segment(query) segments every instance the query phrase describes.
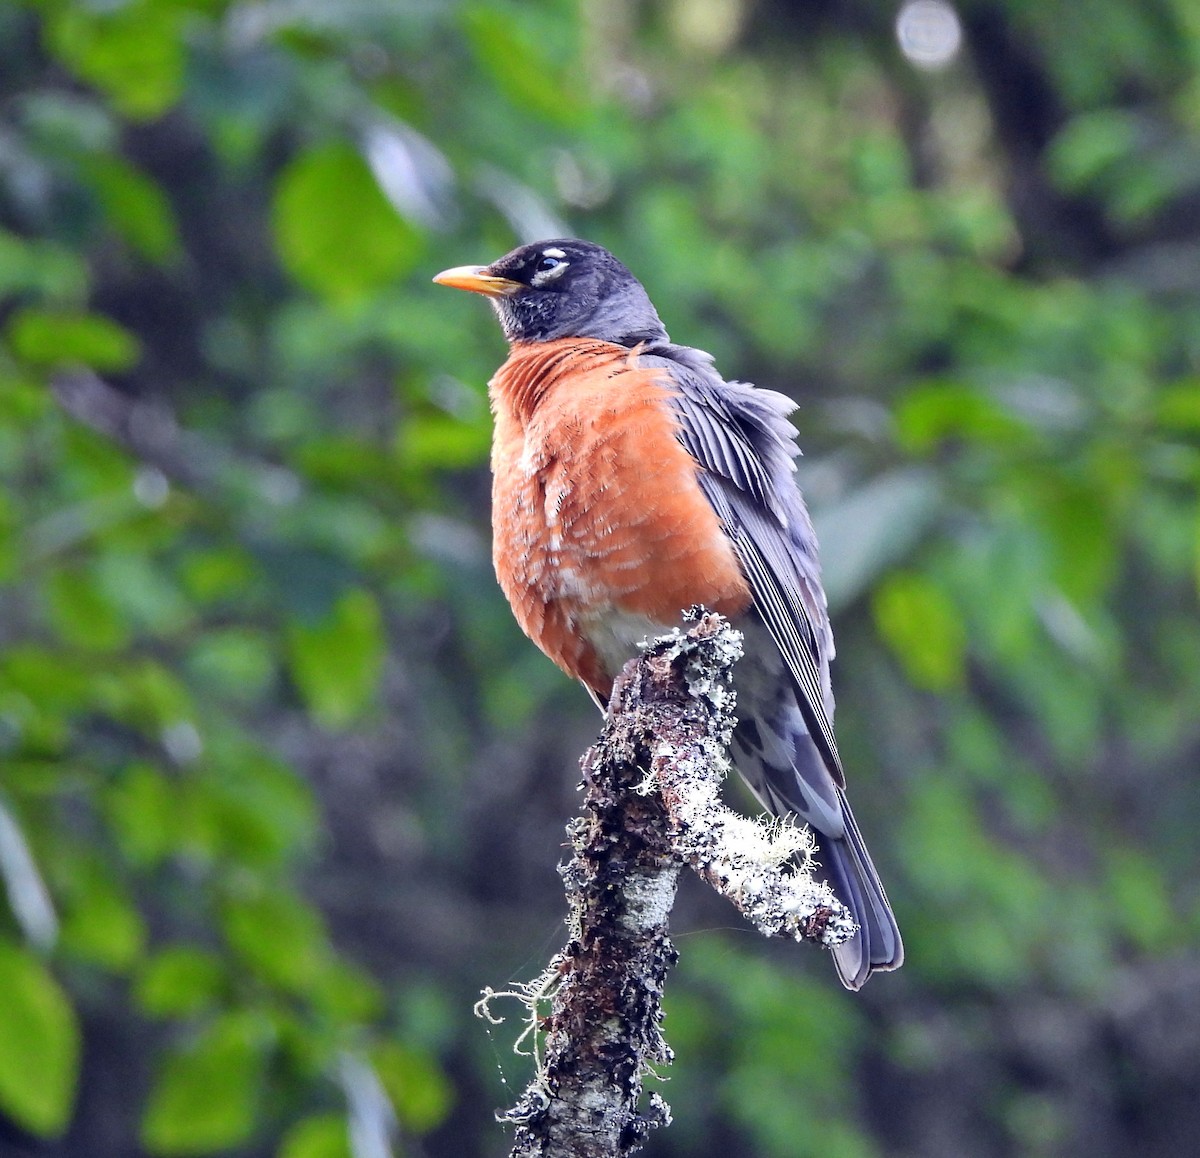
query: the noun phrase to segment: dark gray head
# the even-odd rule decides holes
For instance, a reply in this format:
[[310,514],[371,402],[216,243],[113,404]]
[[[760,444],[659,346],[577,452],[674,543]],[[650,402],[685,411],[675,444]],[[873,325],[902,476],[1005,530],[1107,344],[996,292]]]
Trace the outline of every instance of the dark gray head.
[[486,267],[466,266],[443,271],[432,280],[441,284],[488,295],[509,342],[544,341],[568,337],[589,337],[632,347],[642,341],[665,342],[669,337],[643,287],[621,262],[599,245],[576,239],[553,239],[519,247]]

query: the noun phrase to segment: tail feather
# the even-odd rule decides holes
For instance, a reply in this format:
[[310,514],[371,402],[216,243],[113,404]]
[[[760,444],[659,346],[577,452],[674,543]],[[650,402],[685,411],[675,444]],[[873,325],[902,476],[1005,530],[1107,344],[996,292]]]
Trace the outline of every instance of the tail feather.
[[900,933],[889,903],[853,816],[843,795],[842,802],[845,825],[845,838],[834,839],[817,835],[818,847],[817,857],[836,894],[849,909],[859,929],[850,940],[832,949],[835,966],[843,985],[850,990],[859,990],[873,972],[898,969],[903,962],[904,952]]
[[[901,936],[882,884],[875,869],[843,790],[828,781],[815,790],[811,780],[800,777],[800,770],[813,762],[800,759],[785,769],[776,766],[744,741],[735,730],[735,763],[745,781],[765,808],[777,816],[790,816],[809,825],[817,844],[815,855],[819,875],[828,881],[835,894],[846,906],[859,929],[848,941],[832,949],[837,974],[848,989],[859,990],[873,972],[897,969],[905,958]],[[833,808],[821,800],[825,792],[833,793]]]
[[[904,956],[901,937],[884,890],[847,801],[845,793],[810,736],[791,687],[769,647],[759,646],[748,649],[735,674],[740,720],[734,732],[733,757],[740,774],[763,806],[778,816],[793,816],[810,827],[818,845],[816,856],[822,874],[848,909],[860,930],[849,940],[833,949],[834,964],[845,987],[857,991],[873,972],[899,968]],[[744,626],[751,634],[755,628],[751,621]]]

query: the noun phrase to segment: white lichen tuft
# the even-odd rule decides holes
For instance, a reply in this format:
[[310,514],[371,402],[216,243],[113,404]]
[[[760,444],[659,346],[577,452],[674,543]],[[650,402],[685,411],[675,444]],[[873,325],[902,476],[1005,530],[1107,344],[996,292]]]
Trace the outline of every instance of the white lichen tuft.
[[[721,619],[718,631],[705,641],[706,653],[702,659],[698,654],[695,639],[689,639],[684,628],[676,628],[643,644],[643,650],[652,650],[674,662],[681,657],[685,658],[684,676],[690,693],[694,698],[705,700],[715,709],[720,726],[716,737],[717,745],[723,750],[729,743],[735,720],[736,694],[727,674],[743,654],[743,634]],[[711,614],[702,607],[693,607],[682,616],[685,625],[699,623]]]
[[810,940],[815,928],[826,947],[843,943],[858,930],[849,913],[825,882],[814,879],[814,842],[810,831],[785,819],[743,817],[725,806],[719,796],[729,765],[726,751],[735,723],[736,698],[727,673],[742,653],[742,634],[724,624],[706,643],[707,653],[704,663],[698,658],[695,642],[678,629],[653,641],[650,647],[673,660],[686,657],[685,672],[691,694],[711,704],[715,719],[708,738],[687,756],[663,740],[655,747],[647,780],[657,781],[670,816],[679,854],[765,935]]
[[513,983],[509,988],[497,990],[488,985],[481,992],[481,996],[473,1008],[474,1015],[492,1025],[502,1025],[506,1018],[493,1012],[492,1002],[498,1000],[515,1000],[524,1008],[524,1028],[513,1044],[513,1053],[533,1058],[536,1072],[535,1082],[545,1074],[541,1042],[541,1027],[561,986],[563,957],[560,953],[554,957],[544,971],[531,981]]
[[827,884],[814,878],[812,855],[815,843],[809,830],[784,819],[743,817],[728,808],[720,801],[719,788],[725,774],[726,761],[683,761],[673,758],[669,747],[656,753],[651,769],[658,775],[671,818],[680,855],[765,935],[808,940],[812,919],[819,913],[826,917],[819,939],[827,946],[844,943],[858,928]]

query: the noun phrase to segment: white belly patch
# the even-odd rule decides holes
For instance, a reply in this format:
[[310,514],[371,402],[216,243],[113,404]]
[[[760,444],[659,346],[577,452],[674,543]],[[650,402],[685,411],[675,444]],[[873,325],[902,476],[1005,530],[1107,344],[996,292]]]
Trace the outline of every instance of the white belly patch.
[[601,660],[605,668],[614,678],[628,660],[638,654],[640,643],[672,630],[678,623],[663,623],[643,614],[624,612],[612,608],[590,616],[580,622],[581,631]]

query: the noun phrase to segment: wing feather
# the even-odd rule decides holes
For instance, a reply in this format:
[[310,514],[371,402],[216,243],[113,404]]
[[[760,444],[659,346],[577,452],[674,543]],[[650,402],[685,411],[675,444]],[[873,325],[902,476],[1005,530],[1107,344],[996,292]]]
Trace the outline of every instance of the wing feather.
[[[832,726],[834,706],[829,674],[834,645],[819,569],[815,532],[793,476],[797,434],[788,419],[795,405],[781,394],[721,380],[706,353],[662,342],[642,355],[643,361],[663,367],[672,382],[672,404],[678,421],[677,438],[702,467],[698,481],[734,547],[754,597],[754,608],[743,627],[768,633],[790,680],[795,704],[791,716],[759,688],[754,692],[760,715],[738,725],[744,774],[759,799],[775,812],[796,812],[816,829],[825,873],[859,926],[855,936],[833,950],[839,975],[846,986],[858,990],[875,969],[897,969],[904,957],[900,932],[843,792],[845,783]],[[780,727],[785,731],[786,767],[779,766]],[[743,678],[752,681],[764,673],[750,668]]]
[[776,392],[721,380],[698,352],[675,346],[670,352],[686,351],[686,360],[660,353],[644,355],[641,362],[663,365],[676,389],[672,399],[679,423],[678,438],[704,468],[699,482],[734,544],[751,587],[758,611],[781,654],[796,691],[801,714],[833,778],[842,787],[844,778],[832,726],[833,702],[828,669],[834,650],[824,593],[820,585],[815,533],[792,474],[798,450],[795,429],[787,418],[796,404]]

